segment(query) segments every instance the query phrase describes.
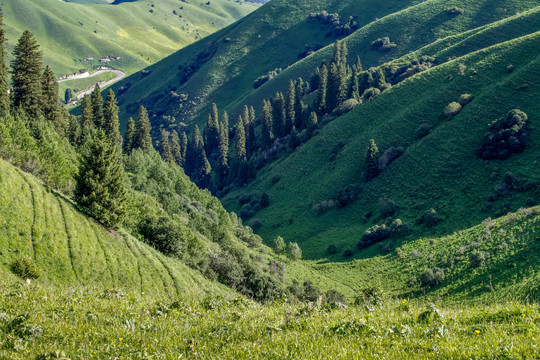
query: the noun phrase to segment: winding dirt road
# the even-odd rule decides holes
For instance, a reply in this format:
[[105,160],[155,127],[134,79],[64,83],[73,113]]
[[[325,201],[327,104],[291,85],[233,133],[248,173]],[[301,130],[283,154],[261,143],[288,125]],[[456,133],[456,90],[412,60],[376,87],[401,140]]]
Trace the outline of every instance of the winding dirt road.
[[[74,80],[85,78],[90,78],[106,72],[112,72],[116,74],[115,78],[99,85],[101,86],[99,87],[103,88],[112,84],[122,79],[126,74],[123,72],[119,70],[111,69],[107,69],[105,70],[100,70],[90,75],[91,74],[85,74],[79,77],[70,79],[66,79],[58,81],[59,82]],[[85,91],[78,94],[76,98],[81,99],[84,95],[89,94],[94,90],[92,89]]]

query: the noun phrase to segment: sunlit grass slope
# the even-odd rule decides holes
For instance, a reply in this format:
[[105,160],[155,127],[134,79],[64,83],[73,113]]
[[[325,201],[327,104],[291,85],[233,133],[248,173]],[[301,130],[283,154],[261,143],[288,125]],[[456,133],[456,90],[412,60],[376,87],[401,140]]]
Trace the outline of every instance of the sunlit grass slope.
[[108,287],[131,289],[156,294],[182,295],[188,297],[198,297],[210,292],[214,294],[227,294],[233,292],[225,287],[208,281],[199,273],[189,268],[179,261],[167,257],[126,233],[112,234],[93,220],[80,213],[73,204],[57,194],[49,190],[32,176],[21,171],[1,160],[0,168],[0,268],[4,272],[10,272],[11,265],[17,258],[24,256],[33,259],[41,270],[42,274],[38,281],[59,286],[69,286],[82,285],[101,288]]

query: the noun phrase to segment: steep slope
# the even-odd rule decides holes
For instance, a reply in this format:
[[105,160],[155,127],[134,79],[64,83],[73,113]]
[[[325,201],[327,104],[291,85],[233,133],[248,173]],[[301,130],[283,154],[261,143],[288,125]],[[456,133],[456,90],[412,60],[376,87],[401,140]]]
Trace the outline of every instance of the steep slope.
[[[8,50],[13,49],[23,30],[31,30],[44,51],[44,62],[50,66],[57,75],[73,73],[83,69],[90,69],[94,66],[104,65],[97,60],[103,57],[122,57],[105,64],[131,73],[140,70],[185,46],[234,22],[257,8],[256,4],[226,0],[216,0],[205,6],[206,2],[180,2],[176,0],[136,1],[113,5],[105,3],[77,3],[54,0],[27,0],[23,1],[7,0],[1,4],[8,41]],[[94,60],[84,61],[92,56]]]
[[73,204],[56,193],[52,192],[35,178],[0,160],[0,271],[8,274],[12,262],[23,255],[34,260],[42,272],[41,281],[59,286],[77,286],[75,285],[122,288],[151,293],[196,298],[208,293],[232,295],[233,291],[223,285],[209,281],[197,271],[191,269],[178,260],[167,257],[124,232],[112,234],[93,220],[80,213]]
[[[292,241],[299,241],[306,255],[313,258],[324,257],[328,244],[335,244],[341,251],[354,247],[366,229],[381,219],[379,199],[392,199],[399,209],[399,218],[413,227],[412,238],[429,233],[447,234],[473,225],[489,215],[496,215],[538,201],[538,184],[540,177],[536,164],[539,152],[536,129],[540,112],[536,99],[540,91],[534,80],[540,72],[538,53],[532,49],[540,49],[540,33],[536,33],[502,43],[443,64],[406,80],[323,127],[319,133],[292,154],[264,168],[251,184],[228,195],[223,201],[231,209],[239,209],[237,200],[243,194],[267,192],[270,196],[270,206],[255,216],[264,220],[260,233],[267,239],[279,234]],[[474,156],[490,123],[504,116],[514,107],[529,113],[530,145],[523,154],[514,155],[506,160],[482,160]],[[373,182],[365,183],[362,175],[367,144],[372,137],[383,152],[390,147],[404,146],[406,153],[390,164]],[[358,200],[345,208],[332,210],[318,217],[312,208],[315,204],[328,199],[335,199],[339,191],[353,184],[361,184],[362,189]],[[446,106],[468,92],[475,97],[459,114],[450,119],[442,115]],[[415,220],[430,208],[434,208],[444,220],[434,228],[415,225]],[[503,183],[505,172],[512,172],[522,185],[515,185],[516,190],[499,197],[495,186]],[[423,123],[432,128],[428,136],[418,139],[415,133]],[[339,142],[343,145],[335,159],[331,155]],[[271,180],[281,177],[277,185]],[[516,70],[510,73],[509,64]]]

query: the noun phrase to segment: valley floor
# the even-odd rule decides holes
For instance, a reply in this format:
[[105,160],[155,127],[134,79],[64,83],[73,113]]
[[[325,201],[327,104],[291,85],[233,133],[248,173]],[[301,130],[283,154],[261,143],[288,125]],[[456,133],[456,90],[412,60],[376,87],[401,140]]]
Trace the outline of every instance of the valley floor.
[[502,358],[537,359],[540,355],[540,306],[509,301],[496,305],[446,305],[437,303],[409,301],[405,299],[384,299],[380,305],[372,302],[350,307],[306,305],[293,305],[284,300],[264,305],[260,305],[240,297],[235,299],[207,298],[196,302],[115,290],[99,290],[95,288],[55,288],[35,282],[27,283],[3,280],[0,285],[0,358],[19,359],[151,359],[195,358],[210,359],[358,359],[363,358],[400,359],[485,359]]

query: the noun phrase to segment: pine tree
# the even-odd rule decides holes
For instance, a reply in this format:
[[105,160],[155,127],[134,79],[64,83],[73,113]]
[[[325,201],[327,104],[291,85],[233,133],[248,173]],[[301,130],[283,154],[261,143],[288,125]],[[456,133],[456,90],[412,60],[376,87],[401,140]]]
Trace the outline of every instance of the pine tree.
[[290,79],[288,87],[286,103],[286,121],[284,131],[286,135],[290,133],[295,123],[296,119],[296,87],[293,81]]
[[341,44],[340,58],[339,65],[346,68],[347,67],[348,49],[347,45],[345,41],[342,41]]
[[118,112],[119,110],[113,89],[109,89],[107,95],[103,111],[103,122],[104,130],[106,134],[111,141],[118,146],[120,146],[122,138],[119,129],[119,117]]
[[42,96],[42,86],[41,78],[43,70],[42,58],[42,54],[36,41],[32,33],[26,30],[23,33],[13,53],[14,59],[11,63],[12,69],[13,101],[14,108],[20,108],[26,112],[32,119],[37,117],[41,114]]
[[3,117],[9,114],[9,109],[10,101],[8,92],[9,88],[8,69],[6,64],[7,58],[7,53],[5,45],[7,41],[5,37],[5,29],[3,23],[3,18],[0,12],[0,117]]
[[145,150],[153,149],[151,134],[151,126],[147,111],[144,106],[140,106],[138,114],[137,125],[137,134],[136,139],[134,143],[134,149],[139,148]]
[[341,50],[342,50],[341,44],[339,40],[336,40],[334,44],[333,51],[333,58],[332,63],[336,64],[336,66],[339,66],[341,64],[342,58]]
[[354,74],[353,73],[351,80],[351,87],[349,93],[349,98],[352,98],[358,100],[360,99],[359,87],[358,76]]
[[76,116],[73,115],[69,115],[68,120],[67,132],[67,136],[70,142],[74,147],[78,147],[81,143],[81,137],[82,133],[80,123]]
[[236,148],[236,157],[238,161],[243,162],[247,160],[246,153],[246,144],[245,131],[242,117],[240,116],[238,120],[235,128]]
[[169,134],[166,130],[162,129],[160,135],[160,144],[159,142],[160,149],[160,153],[163,160],[169,163],[174,161],[174,159],[172,155],[171,145],[169,139]]
[[353,74],[355,75],[359,75],[362,71],[363,70],[360,56],[357,56],[355,63],[353,66]]
[[185,169],[186,169],[188,146],[188,139],[186,134],[183,130],[180,136],[180,158],[182,162],[180,165]]
[[298,260],[302,258],[302,251],[298,244],[295,242],[291,242],[287,244],[287,257],[294,261]]
[[87,209],[88,214],[93,217],[107,227],[112,228],[120,223],[125,212],[126,192],[124,181],[124,172],[116,145],[108,141],[106,134],[103,130],[98,130],[93,138],[89,143],[88,149],[83,155],[80,167],[79,172],[76,178],[77,182],[75,192],[75,200],[82,206]]
[[45,119],[53,124],[60,135],[63,135],[65,131],[65,127],[64,120],[60,111],[60,107],[58,103],[58,86],[54,74],[47,65],[42,76],[42,104],[41,109]]
[[295,96],[295,106],[294,113],[295,111],[294,126],[298,129],[300,129],[302,125],[303,113],[303,107],[302,98],[304,94],[304,82],[302,78],[298,78],[297,83],[296,81]]
[[371,86],[380,89],[381,91],[386,84],[386,79],[384,73],[381,68],[371,68],[369,72],[373,72],[373,82]]
[[219,140],[219,147],[218,168],[220,172],[221,177],[225,176],[228,165],[229,141],[229,119],[228,115],[226,111],[224,111],[221,121],[220,125]]
[[103,99],[101,95],[101,91],[99,86],[100,85],[96,84],[94,89],[91,94],[91,98],[93,118],[96,128],[100,128],[105,130],[104,120],[103,113]]
[[327,101],[328,79],[328,69],[324,63],[319,70],[319,86],[318,101],[317,100],[318,108],[318,113],[322,115],[327,112]]
[[317,128],[318,120],[317,114],[314,112],[312,112],[309,118],[307,126],[307,130],[309,135],[311,136],[311,135],[316,128]]
[[94,124],[92,107],[91,100],[89,95],[85,95],[81,101],[81,113],[80,120],[81,136],[81,140],[80,144],[84,144],[90,136],[94,128]]
[[132,117],[130,117],[127,124],[125,136],[123,143],[123,147],[124,153],[129,154],[133,149],[135,144],[136,138],[136,127],[135,122]]
[[373,76],[370,71],[364,71],[360,74],[359,79],[359,93],[360,97],[362,96],[365,91],[366,90],[370,87],[373,82]]
[[64,96],[64,103],[67,104],[72,100],[74,96],[73,89],[69,88],[67,89],[66,90]]
[[379,174],[378,163],[379,150],[374,140],[371,139],[366,152],[366,160],[365,158],[366,166],[366,171],[365,175],[366,181],[369,181],[376,177]]
[[216,149],[218,148],[219,144],[219,131],[218,110],[217,106],[214,102],[212,105],[212,109],[208,117],[206,125],[204,131],[204,137],[206,153],[209,155]]
[[263,100],[262,113],[262,146],[267,147],[271,145],[274,137],[273,132],[273,119],[272,114],[273,110],[270,101]]
[[200,133],[199,129],[197,125],[195,125],[193,135],[193,141],[192,141],[194,160],[194,170],[192,176],[199,187],[203,188],[207,186],[209,180],[209,176],[211,172],[211,168],[210,164],[207,159],[205,151],[204,141]]
[[170,135],[170,142],[171,154],[173,159],[175,163],[181,167],[183,167],[183,162],[180,143],[180,139],[178,134],[175,129],[173,130]]
[[273,133],[276,138],[283,137],[285,134],[285,123],[286,119],[285,100],[283,94],[279,91],[274,98],[272,103],[273,115]]
[[255,117],[256,119],[255,111],[253,107],[249,107],[249,121],[246,127],[246,152],[248,156],[248,159],[254,153],[257,147],[256,141],[255,128]]

